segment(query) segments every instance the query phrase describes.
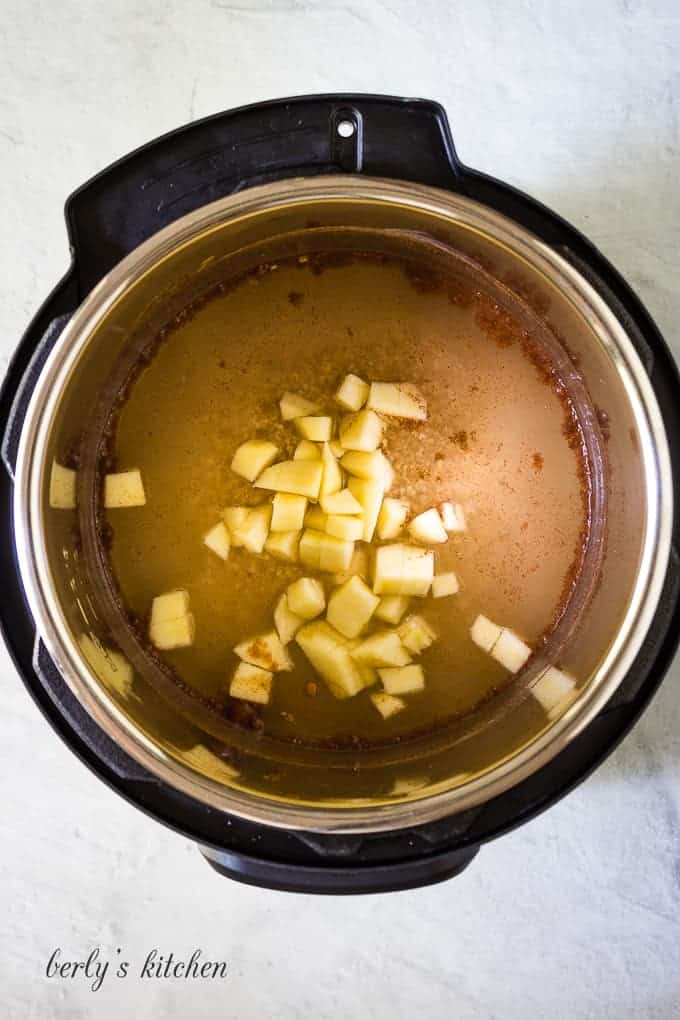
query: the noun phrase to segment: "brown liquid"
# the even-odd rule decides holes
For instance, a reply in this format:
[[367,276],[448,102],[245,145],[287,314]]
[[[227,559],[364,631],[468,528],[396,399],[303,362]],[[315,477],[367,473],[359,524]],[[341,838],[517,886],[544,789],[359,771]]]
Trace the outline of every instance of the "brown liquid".
[[[231,648],[243,639],[273,628],[272,609],[284,586],[308,571],[234,548],[225,564],[202,545],[202,535],[218,520],[225,505],[261,503],[263,495],[228,469],[237,445],[254,436],[270,438],[289,456],[297,440],[292,426],[279,420],[278,401],[283,390],[293,390],[333,408],[332,395],[347,371],[369,379],[415,382],[428,400],[428,422],[388,424],[385,449],[397,473],[391,495],[409,498],[414,514],[447,498],[464,504],[469,530],[436,550],[437,571],[455,569],[463,590],[452,598],[412,600],[411,610],[422,612],[441,637],[421,658],[426,676],[426,692],[407,697],[408,709],[384,722],[365,693],[343,702],[333,698],[293,642],[294,672],[276,675],[272,700],[260,713],[269,736],[308,742],[396,739],[468,712],[509,682],[508,674],[469,640],[469,626],[479,611],[516,630],[534,646],[561,615],[579,559],[586,523],[586,471],[567,402],[545,353],[483,294],[434,286],[397,259],[357,258],[326,267],[283,260],[270,272],[254,274],[203,304],[169,331],[149,365],[141,371],[120,411],[115,444],[118,468],[140,467],[147,494],[147,507],[107,514],[114,533],[110,564],[128,610],[144,618],[155,595],[175,587],[187,587],[196,621],[195,645],[163,656],[185,683],[234,712],[227,686],[237,660]],[[309,682],[316,683],[316,696],[307,693]]]

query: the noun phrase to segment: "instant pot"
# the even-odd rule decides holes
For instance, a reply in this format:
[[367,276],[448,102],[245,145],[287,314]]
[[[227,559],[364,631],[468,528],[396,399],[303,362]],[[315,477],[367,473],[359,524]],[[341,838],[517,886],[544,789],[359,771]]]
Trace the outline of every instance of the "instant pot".
[[[531,818],[568,792],[609,754],[643,711],[672,660],[680,631],[680,515],[678,511],[680,388],[676,366],[652,319],[629,286],[589,241],[553,212],[510,186],[459,163],[443,109],[434,102],[364,95],[328,95],[281,100],[224,112],[174,131],[125,157],[82,186],[65,204],[72,263],[28,327],[8,370],[0,399],[3,599],[0,608],[4,636],[20,675],[50,724],[89,768],[137,807],[194,840],[215,870],[238,880],[276,889],[330,893],[374,892],[416,887],[454,876],[469,864],[483,844]],[[221,279],[273,259],[312,252],[336,237],[390,247],[416,235],[462,257],[538,314],[563,353],[565,368],[587,389],[597,420],[581,423],[604,440],[593,511],[607,524],[593,530],[589,582],[528,668],[520,696],[512,689],[455,729],[379,750],[283,748],[259,733],[243,730],[176,689],[127,624],[105,583],[95,529],[97,486],[95,450],[126,372],[143,351],[138,341]],[[77,507],[64,511],[49,506],[50,468],[54,462],[77,467]],[[576,691],[556,690],[548,704],[526,695],[556,666],[577,679]]]

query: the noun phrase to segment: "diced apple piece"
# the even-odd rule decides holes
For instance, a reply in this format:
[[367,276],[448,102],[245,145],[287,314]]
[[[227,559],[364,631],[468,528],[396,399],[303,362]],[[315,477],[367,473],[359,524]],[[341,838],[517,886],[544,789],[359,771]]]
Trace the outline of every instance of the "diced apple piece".
[[337,460],[331,450],[329,443],[324,443],[321,449],[321,457],[323,468],[323,473],[318,497],[322,498],[342,490],[343,480],[343,474]]
[[362,408],[368,398],[369,390],[369,385],[359,377],[350,373],[344,379],[337,391],[335,397],[338,404],[347,410],[355,412]]
[[410,599],[404,596],[382,596],[374,614],[376,618],[396,626],[401,620],[409,605]]
[[362,539],[364,528],[364,523],[362,518],[343,515],[329,515],[326,522],[326,533],[334,537],[354,542]]
[[184,589],[175,589],[155,597],[152,601],[150,621],[152,625],[181,618],[190,612],[190,600],[188,591]]
[[289,643],[293,638],[305,621],[290,610],[287,594],[285,592],[279,597],[274,610],[274,621],[277,632],[281,641],[284,645]]
[[387,719],[400,712],[406,707],[406,703],[400,698],[396,697],[384,692],[377,692],[370,695],[370,699],[383,718]]
[[408,617],[397,629],[397,633],[404,647],[413,654],[417,655],[428,648],[437,639],[437,634],[422,616],[416,614]]
[[326,608],[326,601],[323,586],[317,579],[303,577],[292,583],[287,590],[288,604],[291,611],[305,620],[309,620],[319,615]]
[[351,697],[359,693],[365,686],[359,666],[352,658],[343,637],[324,621],[315,621],[304,626],[298,631],[295,640],[316,671],[322,678],[334,696],[341,699]]
[[348,483],[348,489],[362,507],[362,515],[364,522],[363,540],[367,542],[372,541],[383,500],[384,489],[382,483],[377,481],[357,478],[349,478]]
[[395,473],[392,465],[388,458],[383,454],[384,469],[383,482],[385,493],[391,490],[394,484],[395,477]]
[[389,463],[380,449],[371,451],[351,451],[345,452],[341,459],[341,466],[350,474],[357,477],[385,483]]
[[152,644],[159,650],[171,650],[192,645],[195,637],[195,622],[193,614],[189,613],[185,616],[151,625],[149,635]]
[[76,471],[62,466],[55,460],[52,464],[50,479],[49,496],[49,504],[51,508],[66,509],[74,509],[76,505]]
[[267,489],[287,493],[302,495],[315,500],[318,498],[323,469],[321,461],[284,461],[271,466],[262,473],[253,484],[255,488]]
[[413,539],[424,544],[437,544],[446,542],[448,539],[448,535],[445,529],[438,511],[434,507],[416,516],[408,525],[408,530]]
[[296,531],[280,532],[270,533],[265,542],[264,551],[276,558],[288,562],[296,562],[298,559],[298,551],[301,531]]
[[551,665],[536,681],[531,689],[533,695],[549,715],[570,700],[576,687],[576,678]]
[[260,704],[267,704],[270,700],[273,677],[272,672],[246,662],[241,662],[236,668],[229,687],[229,693],[231,697]]
[[223,560],[227,560],[229,555],[231,542],[229,531],[222,520],[212,527],[203,537],[203,543],[213,552]]
[[240,445],[235,453],[231,463],[231,470],[252,483],[260,475],[263,470],[271,465],[277,457],[279,450],[275,444],[262,440],[250,440]]
[[377,534],[379,539],[386,540],[395,538],[399,535],[409,512],[409,506],[408,501],[387,497],[383,501],[377,523]]
[[508,628],[504,628],[491,651],[492,657],[513,674],[517,673],[524,665],[533,651],[518,635]]
[[445,530],[450,533],[465,531],[467,527],[465,516],[462,505],[458,503],[445,502],[440,504],[439,511]]
[[296,447],[293,456],[293,460],[319,460],[321,457],[321,448],[315,443],[305,439],[299,442]]
[[305,527],[323,532],[326,530],[328,517],[318,506],[311,506],[307,511],[305,515],[304,522]]
[[239,544],[243,546],[247,551],[258,554],[262,552],[268,535],[272,511],[272,505],[268,504],[249,509],[244,521],[236,530],[234,534]]
[[419,692],[425,689],[425,681],[422,667],[418,664],[412,664],[401,667],[383,668],[377,670],[385,690],[388,694],[397,695]]
[[379,600],[361,578],[354,576],[348,580],[333,592],[328,602],[327,619],[332,626],[347,638],[356,638],[366,626],[378,604]]
[[333,579],[336,584],[344,583],[351,576],[358,575],[364,580],[368,582],[370,574],[369,552],[367,547],[362,544],[355,547],[349,567],[346,571],[337,572]]
[[141,475],[139,469],[134,469],[129,471],[105,475],[104,504],[106,508],[119,508],[138,507],[146,504],[146,498]]
[[299,531],[303,528],[307,504],[306,497],[298,495],[277,492],[273,498],[272,507],[272,515],[270,527],[271,532],[282,532]]
[[242,542],[238,539],[237,531],[244,524],[249,511],[247,507],[236,506],[238,507],[227,507],[223,513],[224,522],[229,532],[232,546],[237,547],[242,546]]
[[371,451],[378,449],[382,440],[383,425],[381,419],[372,410],[363,410],[354,414],[345,416],[341,419],[339,439],[344,450]]
[[320,569],[321,552],[322,545],[325,538],[325,533],[320,531],[308,528],[303,533],[299,541],[298,553],[300,561],[305,567],[316,570]]
[[373,667],[400,666],[407,665],[411,660],[409,653],[403,645],[397,632],[390,630],[383,630],[372,634],[350,652],[356,661]]
[[481,613],[476,618],[471,627],[470,633],[472,641],[485,652],[491,653],[502,632],[502,628],[490,620]]
[[427,403],[417,387],[409,383],[396,383],[372,382],[367,402],[367,407],[377,412],[391,416],[422,421],[427,420]]
[[283,420],[290,420],[304,416],[315,415],[319,408],[318,405],[299,395],[287,391],[283,395],[279,403],[281,414]]
[[293,670],[293,662],[275,630],[265,634],[259,635],[242,642],[233,649],[236,655],[246,662],[272,672]]
[[[369,687],[377,683],[379,679],[378,672],[374,667],[358,662],[356,664],[358,668],[364,688]],[[361,638],[350,640],[347,641],[347,647],[349,651],[361,644]]]
[[333,421],[331,417],[327,416],[304,416],[295,419],[295,425],[300,435],[305,439],[316,442],[328,442],[331,438],[333,426]]
[[453,572],[447,572],[439,575],[435,575],[432,582],[431,591],[432,597],[439,598],[449,596],[457,593],[460,587],[457,575]]
[[362,506],[348,488],[346,488],[329,495],[322,495],[320,499],[320,504],[323,511],[328,515],[357,515],[362,514],[363,510]]
[[345,451],[339,441],[340,440],[331,440],[329,443],[330,450],[336,459],[338,459],[342,457]]
[[375,555],[373,577],[373,590],[378,595],[403,595],[423,597],[428,594],[434,574],[434,554],[428,550],[403,544],[392,544],[377,548]]
[[336,573],[347,570],[350,566],[354,550],[354,542],[324,534],[321,544],[319,569],[332,573]]
[[113,688],[126,699],[130,694],[134,677],[134,672],[131,664],[121,653],[103,645],[95,634],[91,632],[82,634],[78,641],[81,650],[90,667],[98,678],[108,686]]

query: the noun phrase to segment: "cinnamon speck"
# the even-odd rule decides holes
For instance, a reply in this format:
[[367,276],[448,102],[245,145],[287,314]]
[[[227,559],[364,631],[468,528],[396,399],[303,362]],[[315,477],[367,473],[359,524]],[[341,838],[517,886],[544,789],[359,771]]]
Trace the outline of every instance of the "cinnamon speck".
[[315,697],[318,692],[318,686],[316,682],[311,681],[305,684],[305,693],[310,697]]
[[538,472],[542,471],[544,464],[544,457],[540,452],[536,451],[532,455],[532,464],[534,469]]
[[288,300],[294,307],[298,307],[302,303],[304,299],[304,295],[302,292],[291,290],[288,294]]

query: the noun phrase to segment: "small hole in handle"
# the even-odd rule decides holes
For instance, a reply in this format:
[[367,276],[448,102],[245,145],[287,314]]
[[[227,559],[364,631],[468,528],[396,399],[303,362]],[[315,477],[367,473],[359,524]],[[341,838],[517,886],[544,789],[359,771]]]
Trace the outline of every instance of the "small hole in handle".
[[349,120],[341,120],[337,125],[337,133],[339,137],[347,139],[352,137],[356,130],[353,122]]

